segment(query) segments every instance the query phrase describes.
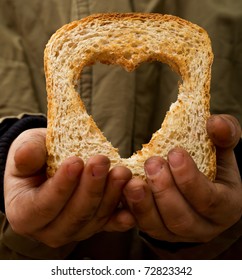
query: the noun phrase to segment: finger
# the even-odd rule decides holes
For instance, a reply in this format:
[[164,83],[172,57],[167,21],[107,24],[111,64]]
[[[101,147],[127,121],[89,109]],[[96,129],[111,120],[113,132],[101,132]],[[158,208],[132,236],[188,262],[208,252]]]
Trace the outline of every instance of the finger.
[[11,155],[13,152],[14,165],[12,166],[16,167],[12,170],[12,175],[20,177],[27,177],[32,175],[41,170],[45,166],[46,158],[46,150],[45,141],[46,129],[32,129],[24,132],[15,140],[10,150]]
[[241,200],[242,193],[240,181],[234,186],[218,183],[214,183],[207,179],[207,177],[198,170],[196,165],[193,160],[185,150],[176,148],[168,154],[168,160],[172,174],[177,186],[181,192],[196,211],[207,220],[218,226],[228,227],[234,223],[240,218]]
[[96,212],[103,197],[105,191],[106,183],[110,166],[110,161],[107,157],[100,155],[90,158],[87,162],[79,184],[78,188],[75,193],[75,196],[73,196],[71,202],[66,210],[70,210],[72,214],[76,214],[78,218],[82,212],[82,217],[92,217]]
[[[45,212],[54,212],[56,217],[62,209],[66,204],[66,203],[70,198],[74,190],[78,186],[80,178],[84,168],[84,162],[79,158],[74,156],[66,160],[65,160],[57,171],[55,175],[44,183],[37,192],[36,198],[37,202],[35,202],[36,206],[40,209],[45,209]],[[48,207],[51,210],[47,211]],[[47,207],[43,207],[44,204]]]
[[196,231],[194,226],[199,219],[197,214],[178,189],[171,173],[170,168],[167,162],[163,159],[159,157],[150,157],[145,163],[145,171],[147,176],[147,180],[148,184],[151,189],[158,209],[163,221],[165,229],[161,235],[165,240],[172,241],[184,241],[188,238],[192,237]]
[[158,209],[166,226],[174,231],[174,224],[182,224],[185,222],[189,223],[189,221],[192,217],[193,211],[188,203],[177,187],[170,170],[168,163],[163,159],[159,157],[150,157],[145,163],[145,171],[147,176],[147,180],[148,184],[151,189]]
[[145,182],[142,179],[134,178],[128,182],[124,189],[124,194],[129,208],[131,212],[135,217],[136,223],[141,231],[148,233],[152,237],[156,238],[166,231],[165,227],[162,221],[161,217],[158,212],[152,196],[152,194]]
[[217,116],[213,116],[208,120],[207,127],[208,133],[216,146],[217,169],[217,173],[216,180],[217,181],[227,184],[231,186],[238,186],[239,184],[240,178],[235,156],[233,150],[237,144],[241,135],[241,130],[240,126],[238,122],[234,117],[227,115],[221,115]]
[[[80,240],[84,239],[83,235],[85,232],[85,236],[90,236],[97,232],[103,231],[104,229],[110,231],[125,231],[131,228],[133,224],[131,218],[132,217],[128,217],[128,213],[126,213],[127,220],[122,224],[122,211],[117,208],[121,200],[122,192],[123,188],[127,182],[131,179],[132,175],[131,171],[124,167],[114,167],[109,173],[105,182],[106,185],[102,193],[101,200],[96,202],[93,208],[89,210],[86,208],[87,217],[78,218],[79,227],[77,231],[74,235],[75,240]],[[93,215],[90,211],[95,211],[96,207],[96,211]],[[80,225],[84,225],[82,227]]]
[[[182,183],[179,187],[177,184],[175,174],[171,174],[171,168],[167,162],[163,159],[158,157],[153,157],[146,161],[145,166],[147,177],[147,181],[153,193],[156,204],[158,208],[164,224],[167,230],[160,234],[160,237],[168,241],[187,241],[194,242],[207,241],[211,239],[219,229],[215,227],[214,229],[213,224],[202,216],[198,214],[196,207],[202,205],[198,197],[194,197],[199,201],[191,201],[188,199],[193,199],[193,191],[197,189],[192,186],[192,191],[190,186],[190,184],[186,190],[186,184],[190,182],[183,178],[189,171],[189,167],[181,173],[181,178],[177,179]],[[171,153],[181,151],[178,149],[169,153],[168,158],[171,164],[173,160],[176,160],[175,164],[182,163],[177,159],[172,159]],[[197,180],[195,185],[197,188]],[[202,192],[201,195],[205,195]]]
[[[193,160],[185,150],[178,148],[171,150],[168,156],[168,160],[171,171],[176,185],[192,207],[203,217],[210,221],[220,224],[226,223],[228,219],[227,209],[231,207],[234,208],[236,207],[230,204],[234,203],[238,200],[235,196],[236,192],[230,190],[228,186],[221,184],[216,184],[207,179],[207,177],[200,172],[197,167]],[[226,205],[228,207],[223,207]],[[228,213],[231,214],[231,211]]]
[[180,191],[190,204],[200,213],[205,213],[213,205],[214,207],[217,202],[216,199],[218,197],[216,188],[213,183],[208,180],[198,169],[194,161],[184,149],[179,148],[175,148],[168,153],[168,161],[170,169],[176,185]]
[[123,194],[123,189],[127,182],[132,178],[132,174],[130,170],[124,167],[119,166],[112,169],[109,174],[108,177],[106,188],[104,193],[103,198],[93,220],[94,223],[99,223],[104,224],[111,216],[113,212],[118,206],[121,200],[122,192]]
[[[52,240],[56,239],[57,244],[65,244],[65,238],[74,238],[76,235],[76,239],[81,240],[87,238],[97,231],[96,227],[85,229],[85,228],[93,218],[100,204],[105,190],[106,180],[110,166],[110,162],[108,158],[104,156],[99,155],[93,157],[87,162],[82,174],[80,181],[72,196],[59,216],[44,230],[44,234],[52,236]],[[58,231],[58,236],[55,235]]]
[[[174,205],[170,205],[167,203],[163,213],[159,213],[156,206],[156,201],[153,200],[152,194],[149,190],[148,186],[141,180],[137,179],[134,179],[129,181],[124,190],[126,199],[131,212],[134,215],[138,228],[153,238],[160,240],[163,240],[171,242],[177,242],[179,241],[184,242],[189,241],[194,242],[201,241],[204,236],[210,236],[211,230],[210,226],[206,224],[203,220],[201,222],[198,215],[193,211],[187,211],[188,207],[184,209],[182,204],[179,208],[179,201]],[[155,181],[153,181],[154,185]]]
[[241,128],[239,123],[237,119],[230,115],[213,115],[208,119],[207,124],[207,130],[209,135],[211,139],[218,148],[223,148],[224,150],[229,149],[233,149],[237,144],[241,136]]

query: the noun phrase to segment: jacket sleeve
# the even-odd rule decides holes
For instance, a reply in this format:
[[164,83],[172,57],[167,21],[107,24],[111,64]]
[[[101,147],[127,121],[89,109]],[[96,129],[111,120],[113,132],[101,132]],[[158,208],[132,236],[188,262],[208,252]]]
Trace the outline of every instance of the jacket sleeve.
[[75,248],[75,244],[65,246],[55,249],[49,247],[37,241],[16,234],[11,228],[5,215],[4,201],[3,196],[3,180],[6,161],[9,148],[14,139],[22,132],[28,129],[42,127],[46,127],[46,118],[41,115],[23,115],[19,118],[9,118],[3,119],[0,123],[0,259],[44,259],[63,259]]
[[3,0],[0,4],[0,44],[1,48],[0,55],[0,82],[1,86],[0,111],[0,117],[11,116],[15,116],[23,112],[35,113],[40,112],[39,107],[33,86],[32,78],[32,74],[29,66],[22,36],[15,21],[14,13],[15,13],[10,1]]
[[[206,259],[241,259],[242,255],[242,217],[237,223],[227,230],[211,241],[206,243],[171,243],[169,242],[156,240],[141,232],[140,235],[159,259],[171,259],[175,260],[180,259],[195,259],[199,260]],[[242,140],[241,138],[234,150],[241,177],[242,175]]]

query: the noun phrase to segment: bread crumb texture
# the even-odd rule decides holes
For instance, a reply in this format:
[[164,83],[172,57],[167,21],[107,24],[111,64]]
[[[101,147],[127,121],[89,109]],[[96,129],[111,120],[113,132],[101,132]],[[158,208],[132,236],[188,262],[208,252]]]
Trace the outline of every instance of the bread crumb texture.
[[[47,130],[48,174],[52,176],[64,160],[69,157],[75,155],[80,157],[85,161],[93,155],[103,154],[109,157],[113,166],[124,165],[131,169],[134,175],[145,179],[144,168],[144,162],[147,158],[157,155],[166,158],[169,150],[175,147],[181,147],[187,150],[193,158],[201,172],[213,181],[216,172],[215,149],[206,132],[206,122],[209,114],[211,66],[213,58],[210,40],[205,30],[196,25],[177,17],[169,15],[131,13],[133,14],[101,14],[93,15],[66,25],[59,29],[50,39],[46,47],[44,56],[48,98],[48,126]],[[172,104],[159,130],[154,133],[149,143],[143,145],[142,149],[127,159],[121,158],[118,152],[105,137],[95,123],[92,117],[88,115],[79,94],[79,85],[83,68],[97,62],[118,65],[129,71],[136,69],[142,62],[159,61],[167,64],[182,77],[182,82],[179,86],[179,94],[176,102]]]

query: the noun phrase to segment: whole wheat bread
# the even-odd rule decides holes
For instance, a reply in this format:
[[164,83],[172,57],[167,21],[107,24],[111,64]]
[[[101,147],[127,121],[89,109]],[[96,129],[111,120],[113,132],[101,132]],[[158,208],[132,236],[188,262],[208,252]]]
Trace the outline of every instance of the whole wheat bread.
[[[46,46],[44,58],[48,98],[48,126],[47,130],[48,174],[52,176],[64,160],[73,155],[79,156],[85,161],[93,155],[102,154],[110,158],[112,166],[119,165],[124,165],[131,169],[134,176],[145,177],[143,165],[147,158],[156,155],[166,158],[169,150],[177,146],[185,148],[194,159],[200,171],[213,180],[216,172],[215,149],[206,132],[206,123],[209,113],[211,67],[213,56],[210,40],[206,32],[201,27],[177,17],[168,15],[133,13],[129,14],[101,14],[93,15],[66,25],[59,29],[51,38]],[[127,159],[121,158],[117,150],[105,137],[95,123],[91,116],[89,116],[79,95],[78,88],[83,68],[97,62],[120,65],[128,71],[134,70],[141,62],[158,61],[167,64],[182,77],[182,82],[179,86],[178,100],[172,104],[159,130],[154,133],[149,143],[144,145],[142,149]]]

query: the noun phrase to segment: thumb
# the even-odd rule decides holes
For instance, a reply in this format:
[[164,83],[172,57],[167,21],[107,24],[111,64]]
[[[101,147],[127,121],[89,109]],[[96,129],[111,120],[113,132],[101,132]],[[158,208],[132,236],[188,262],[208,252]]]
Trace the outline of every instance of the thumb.
[[10,162],[12,157],[14,167],[12,170],[12,175],[20,177],[26,177],[31,176],[35,174],[39,171],[45,166],[46,158],[46,148],[45,143],[46,129],[39,128],[41,129],[33,129],[27,130],[21,134],[14,141],[9,152]]
[[228,180],[239,178],[238,175],[239,173],[235,156],[233,150],[238,143],[241,136],[241,128],[239,123],[235,117],[228,115],[214,115],[209,118],[207,125],[207,130],[210,137],[216,147],[217,169],[217,180],[222,180],[228,182]]
[[228,149],[234,149],[234,148],[237,144],[241,136],[241,128],[239,123],[237,119],[230,115],[224,115],[220,114],[222,115],[213,115],[208,119],[207,126],[207,130],[210,137],[217,148]]

